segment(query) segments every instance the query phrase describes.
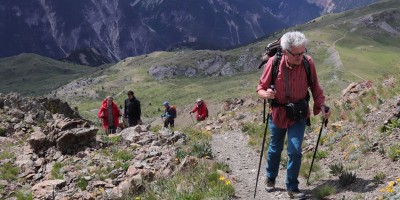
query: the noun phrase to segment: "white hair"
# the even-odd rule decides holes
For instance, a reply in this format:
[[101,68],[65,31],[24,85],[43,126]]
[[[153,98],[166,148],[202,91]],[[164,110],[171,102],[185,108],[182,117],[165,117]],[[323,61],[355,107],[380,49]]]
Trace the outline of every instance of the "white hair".
[[283,35],[280,40],[280,43],[283,50],[286,50],[292,48],[290,47],[295,47],[306,46],[308,42],[304,34],[298,31],[294,31],[292,32],[288,32]]

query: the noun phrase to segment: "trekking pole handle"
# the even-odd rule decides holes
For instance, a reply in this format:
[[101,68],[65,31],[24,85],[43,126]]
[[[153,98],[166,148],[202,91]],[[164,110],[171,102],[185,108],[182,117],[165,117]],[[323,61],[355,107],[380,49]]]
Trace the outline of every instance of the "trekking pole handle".
[[[326,109],[324,109],[325,113],[329,112],[330,108],[329,106],[325,106],[324,108]],[[325,128],[327,126],[328,120],[329,119],[324,119],[323,121]]]
[[[270,89],[273,91],[275,91],[275,85],[270,85]],[[272,99],[268,99],[268,103],[271,104],[272,103]]]

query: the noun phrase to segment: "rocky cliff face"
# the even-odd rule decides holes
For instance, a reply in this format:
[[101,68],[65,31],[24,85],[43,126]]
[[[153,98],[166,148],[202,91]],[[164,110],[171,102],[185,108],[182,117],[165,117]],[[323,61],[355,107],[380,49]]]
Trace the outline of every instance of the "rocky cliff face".
[[[99,50],[108,60],[115,61],[128,57],[147,53],[159,50],[168,50],[183,47],[189,47],[199,49],[214,49],[226,48],[247,43],[287,26],[305,22],[325,12],[330,12],[340,0],[324,1],[294,1],[268,0],[240,1],[214,0],[203,1],[153,0],[144,0],[110,1],[106,0],[74,1],[63,0],[59,1],[39,0],[32,1],[14,0],[5,0],[0,2],[0,43],[0,57],[9,56],[25,52],[35,53],[54,58],[64,58],[73,52],[81,49],[94,48]],[[340,3],[340,11],[351,7],[350,3]],[[359,0],[357,5],[364,5],[374,0]]]

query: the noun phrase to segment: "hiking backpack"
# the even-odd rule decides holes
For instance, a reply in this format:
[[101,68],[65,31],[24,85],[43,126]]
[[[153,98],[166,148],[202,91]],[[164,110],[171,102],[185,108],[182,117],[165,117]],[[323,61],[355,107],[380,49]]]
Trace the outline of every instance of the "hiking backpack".
[[[271,57],[275,56],[272,67],[273,67],[272,72],[272,83],[275,83],[276,78],[279,72],[279,66],[282,56],[282,48],[280,44],[280,37],[279,39],[270,43],[265,47],[265,51],[262,55],[261,61],[262,59],[262,61],[258,68],[260,69],[262,66],[266,64]],[[303,54],[303,65],[306,72],[308,85],[310,87],[313,82],[312,80],[311,73],[310,64],[307,59]]]
[[177,116],[176,106],[174,105],[171,106],[172,113],[171,113],[173,118],[176,118]]
[[[261,61],[262,59],[262,61],[258,68],[260,69],[260,68],[268,62],[269,58],[275,56],[275,59],[273,60],[272,69],[272,76],[271,85],[274,85],[277,76],[279,72],[279,66],[282,56],[282,48],[280,44],[280,37],[279,39],[270,43],[265,47],[265,51],[262,55]],[[303,61],[302,59],[303,64],[307,77],[308,88],[309,87],[310,87],[313,82],[313,80],[311,76],[311,69],[310,64],[305,55],[303,55]],[[266,100],[264,100],[263,122],[266,123],[265,113],[266,111]],[[307,102],[309,102],[310,98],[309,92],[307,92],[306,99]],[[307,123],[307,125],[310,125],[310,122],[308,118]]]

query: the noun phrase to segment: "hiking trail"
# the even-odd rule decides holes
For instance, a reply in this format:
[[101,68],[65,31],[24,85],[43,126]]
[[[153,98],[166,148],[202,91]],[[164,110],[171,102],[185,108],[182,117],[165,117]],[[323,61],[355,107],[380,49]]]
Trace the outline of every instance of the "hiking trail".
[[[211,143],[213,154],[217,161],[229,164],[231,171],[230,175],[234,178],[233,184],[235,188],[235,195],[232,199],[241,199],[245,200],[250,199],[290,199],[287,194],[285,184],[286,170],[281,168],[277,178],[276,189],[274,192],[270,193],[266,192],[264,187],[265,175],[265,150],[263,156],[263,160],[261,166],[256,198],[253,198],[257,172],[260,155],[259,150],[255,150],[248,145],[248,138],[241,131],[233,130],[234,131],[229,131],[219,134],[214,134]],[[305,180],[300,180],[300,188],[304,188]],[[268,144],[266,144],[264,148],[268,148]],[[284,151],[282,155],[287,154]]]

